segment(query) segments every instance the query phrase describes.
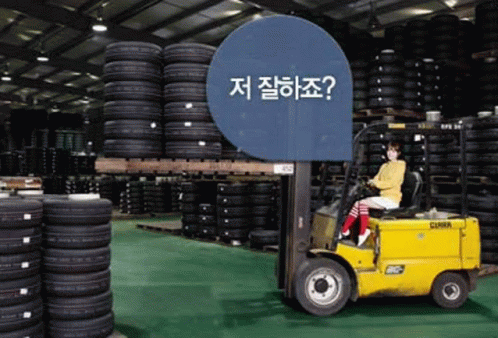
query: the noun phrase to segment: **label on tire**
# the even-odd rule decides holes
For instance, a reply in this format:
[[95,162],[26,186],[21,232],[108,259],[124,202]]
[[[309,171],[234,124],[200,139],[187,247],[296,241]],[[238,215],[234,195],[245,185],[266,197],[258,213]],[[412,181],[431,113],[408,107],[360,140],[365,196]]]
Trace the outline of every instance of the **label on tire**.
[[24,312],[23,314],[23,318],[31,318],[32,314],[31,312]]
[[21,268],[24,269],[29,268],[30,265],[29,262],[22,262],[21,264]]
[[24,214],[24,220],[31,220],[31,214]]
[[26,295],[28,294],[28,290],[27,288],[23,288],[21,289],[20,290],[20,295]]

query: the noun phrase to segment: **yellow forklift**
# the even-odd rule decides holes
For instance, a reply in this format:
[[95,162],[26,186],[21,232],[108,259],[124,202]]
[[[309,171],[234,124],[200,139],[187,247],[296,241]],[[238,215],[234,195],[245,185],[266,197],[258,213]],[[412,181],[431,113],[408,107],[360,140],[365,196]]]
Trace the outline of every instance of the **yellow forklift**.
[[[283,220],[281,230],[281,239],[277,272],[279,288],[283,290],[286,298],[297,300],[304,310],[314,315],[325,316],[334,314],[341,310],[349,300],[355,301],[359,298],[387,296],[416,296],[431,295],[436,304],[444,308],[458,308],[465,302],[470,291],[475,290],[478,271],[480,267],[480,236],[478,219],[468,216],[465,138],[465,123],[458,121],[454,123],[425,122],[419,123],[379,123],[368,126],[357,134],[353,143],[353,161],[348,166],[340,198],[330,205],[319,209],[312,218],[310,210],[310,184],[311,166],[309,162],[296,162],[294,175],[283,179],[283,204]],[[341,227],[352,204],[361,197],[362,185],[358,182],[361,159],[361,139],[368,133],[403,135],[423,139],[424,161],[422,175],[407,168],[402,189],[403,193],[402,208],[371,214],[369,225],[372,234],[365,244],[359,247],[351,240],[338,240]],[[462,188],[462,207],[460,215],[431,210],[430,142],[439,135],[453,135],[460,148],[461,162],[460,169]],[[425,201],[421,203],[422,182],[425,182]]]

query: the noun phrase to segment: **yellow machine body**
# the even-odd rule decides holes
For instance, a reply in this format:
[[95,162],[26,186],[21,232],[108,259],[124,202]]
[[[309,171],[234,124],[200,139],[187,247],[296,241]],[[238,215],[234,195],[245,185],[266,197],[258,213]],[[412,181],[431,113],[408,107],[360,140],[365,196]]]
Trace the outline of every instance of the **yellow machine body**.
[[446,271],[456,271],[464,273],[469,282],[470,290],[475,289],[475,278],[480,265],[480,235],[478,221],[475,217],[460,218],[450,217],[434,219],[424,218],[394,219],[370,218],[369,226],[373,234],[362,247],[358,247],[351,241],[340,241],[333,252],[329,248],[336,226],[335,218],[325,213],[317,213],[314,217],[311,238],[312,247],[310,256],[322,256],[337,260],[346,267],[355,283],[356,287],[353,298],[381,296],[417,296],[430,294],[434,279],[440,274]]

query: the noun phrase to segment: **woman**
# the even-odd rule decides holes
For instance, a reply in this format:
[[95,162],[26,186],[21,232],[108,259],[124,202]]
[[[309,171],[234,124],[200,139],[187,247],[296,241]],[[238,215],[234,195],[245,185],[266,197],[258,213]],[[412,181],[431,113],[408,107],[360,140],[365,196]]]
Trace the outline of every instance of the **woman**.
[[353,206],[343,225],[339,239],[350,235],[350,228],[359,217],[360,223],[360,228],[358,242],[359,247],[366,241],[371,232],[368,228],[369,220],[369,208],[378,209],[393,209],[398,208],[402,197],[401,188],[403,181],[406,168],[406,162],[399,159],[401,147],[400,143],[389,143],[387,150],[387,155],[388,161],[382,165],[379,171],[375,177],[367,182],[368,185],[378,188],[380,191],[380,196],[370,197],[356,202]]

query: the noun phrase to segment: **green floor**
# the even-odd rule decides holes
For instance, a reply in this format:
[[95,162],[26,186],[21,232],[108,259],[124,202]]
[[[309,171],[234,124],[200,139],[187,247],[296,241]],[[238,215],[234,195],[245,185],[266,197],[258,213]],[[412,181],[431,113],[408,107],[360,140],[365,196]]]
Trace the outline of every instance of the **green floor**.
[[399,337],[498,337],[498,276],[487,277],[479,281],[478,288],[462,308],[454,311],[443,310],[435,306],[426,298],[369,299],[348,304],[338,315],[327,318],[318,318],[301,312],[282,302],[274,277],[275,254],[260,253],[192,240],[161,233],[153,233],[135,228],[137,221],[114,221],[113,226],[112,287],[114,294],[114,309],[116,317],[116,329],[130,338],[215,337],[307,337],[380,337],[384,338]]

